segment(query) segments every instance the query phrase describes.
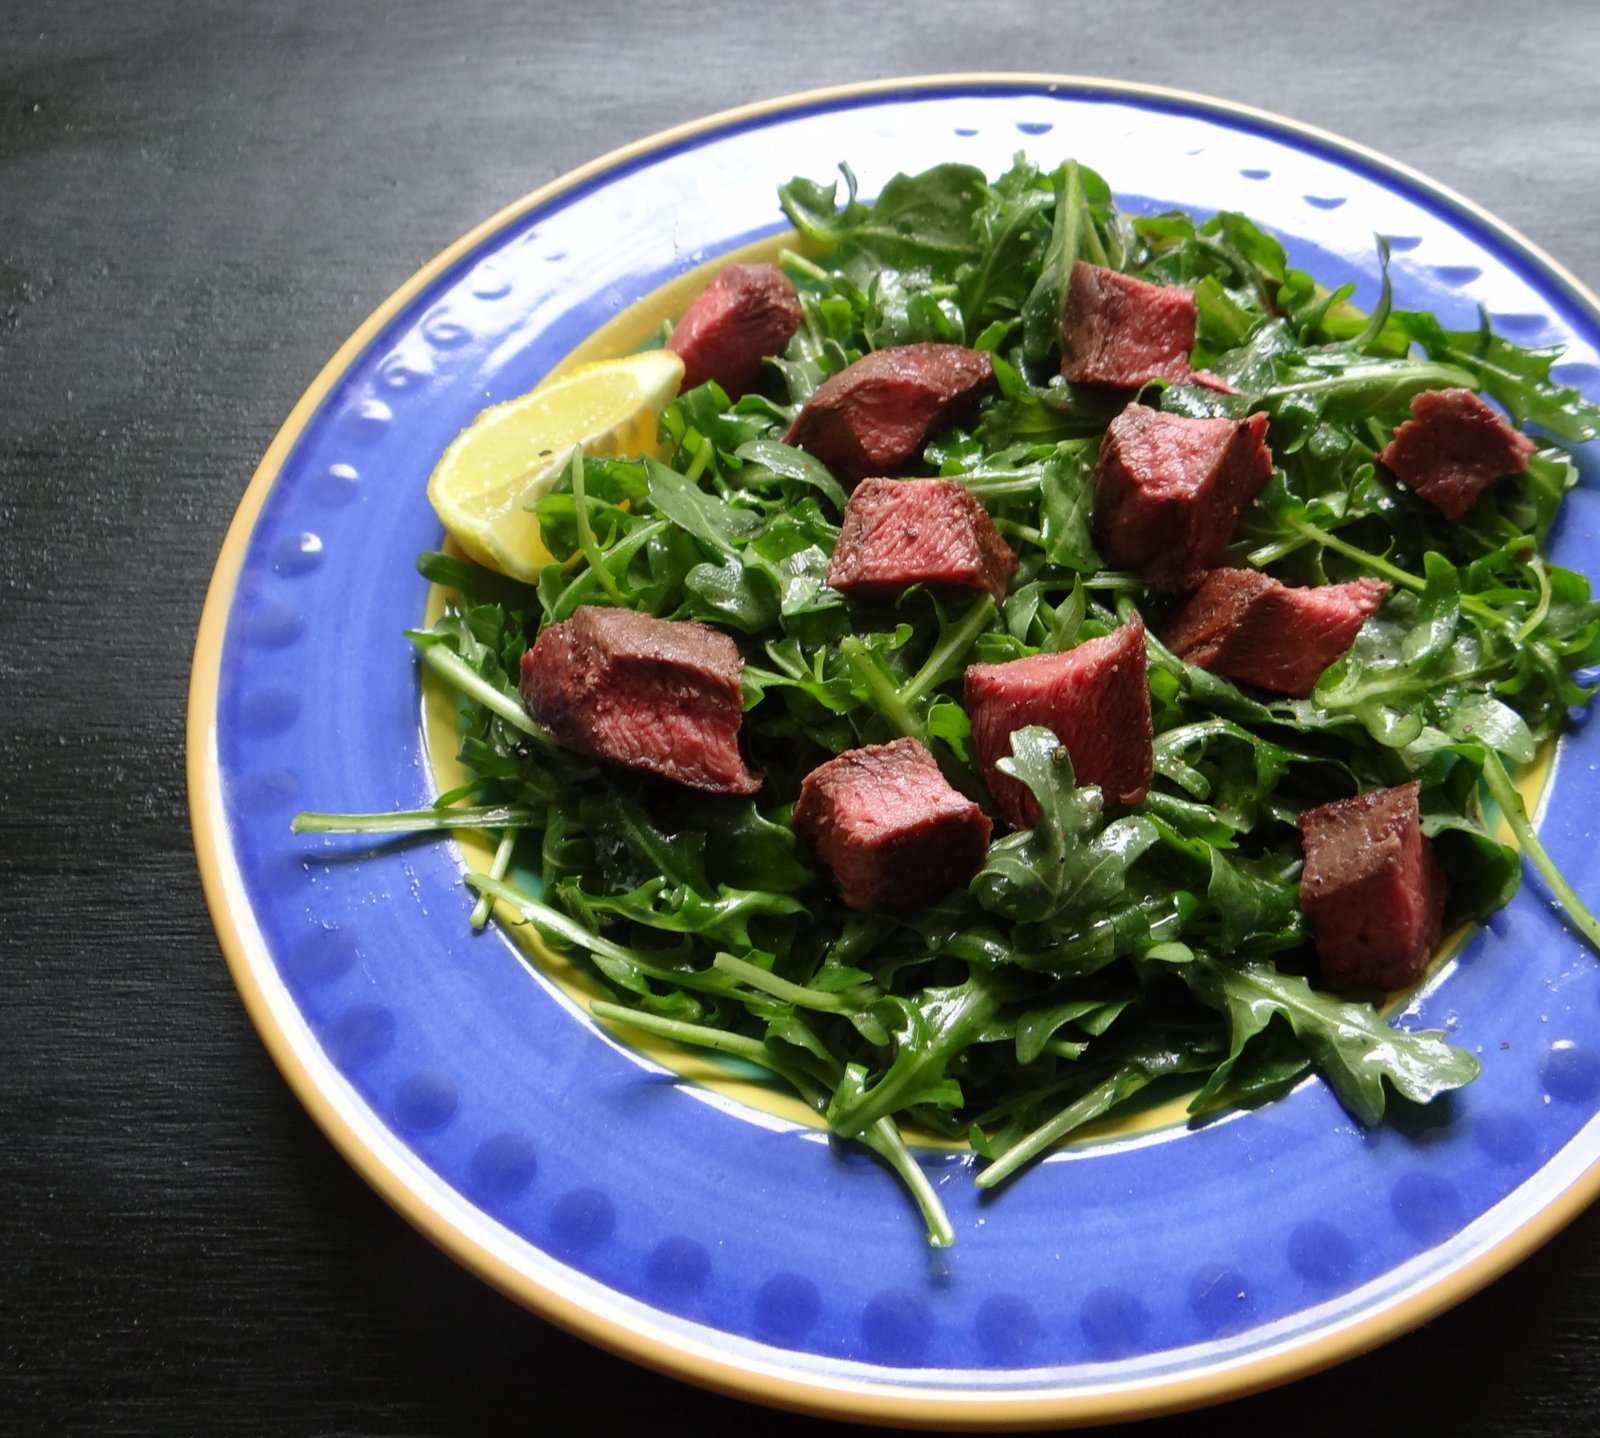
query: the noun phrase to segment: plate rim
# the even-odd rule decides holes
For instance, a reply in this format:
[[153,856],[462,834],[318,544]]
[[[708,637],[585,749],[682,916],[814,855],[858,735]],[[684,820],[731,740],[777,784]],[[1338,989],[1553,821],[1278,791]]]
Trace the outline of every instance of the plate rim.
[[346,374],[404,308],[470,253],[532,211],[652,155],[667,152],[708,133],[794,112],[943,92],[1062,93],[1148,103],[1251,125],[1268,134],[1309,142],[1393,178],[1462,213],[1562,286],[1600,329],[1600,296],[1536,244],[1477,203],[1381,151],[1271,111],[1188,90],[1084,75],[1020,71],[973,71],[896,77],[803,90],[714,112],[607,151],[507,204],[452,242],[395,288],[340,345],[296,401],[261,457],[229,522],[206,593],[193,651],[185,733],[190,820],[202,889],[226,963],[255,1030],[290,1088],[327,1138],[377,1194],[443,1252],[505,1296],[602,1349],[675,1378],[734,1397],[835,1419],[946,1428],[1071,1426],[1167,1414],[1243,1397],[1355,1358],[1456,1306],[1535,1252],[1600,1197],[1600,1159],[1586,1167],[1565,1189],[1491,1247],[1423,1287],[1313,1337],[1191,1374],[1075,1390],[916,1389],[825,1375],[776,1372],[708,1351],[681,1337],[670,1341],[606,1316],[513,1266],[437,1208],[336,1105],[298,1053],[255,970],[253,959],[267,957],[237,870],[223,806],[217,720],[224,637],[248,549],[268,497],[300,439]]

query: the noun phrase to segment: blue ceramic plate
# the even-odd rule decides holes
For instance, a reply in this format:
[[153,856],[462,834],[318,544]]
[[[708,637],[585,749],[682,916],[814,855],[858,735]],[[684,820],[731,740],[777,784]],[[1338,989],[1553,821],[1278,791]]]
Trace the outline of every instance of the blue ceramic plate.
[[[1486,214],[1382,157],[1282,120],[1188,95],[1062,77],[944,77],[801,96],[713,118],[608,156],[508,209],[439,257],[362,326],[296,408],[250,486],[221,556],[200,632],[190,717],[192,804],[206,891],[237,983],[268,1046],[320,1124],[382,1194],[447,1250],[518,1300],[605,1346],[697,1382],[795,1408],[929,1425],[1060,1424],[1155,1412],[1264,1386],[1367,1348],[1457,1301],[1531,1251],[1600,1188],[1600,962],[1566,931],[1535,882],[1397,1016],[1404,1025],[1443,1028],[1482,1059],[1482,1077],[1461,1094],[1372,1132],[1358,1127],[1317,1080],[1257,1112],[1058,1153],[991,1200],[979,1202],[969,1155],[937,1150],[923,1160],[959,1231],[953,1250],[933,1252],[894,1177],[816,1131],[685,1083],[603,1032],[501,934],[471,935],[459,851],[447,841],[378,847],[290,836],[295,811],[414,808],[434,797],[420,730],[419,675],[401,631],[421,616],[426,596],[412,559],[441,538],[423,486],[446,443],[486,405],[527,391],[601,324],[687,270],[784,228],[775,187],[797,173],[825,181],[847,159],[870,196],[894,173],[959,158],[997,175],[1020,149],[1047,167],[1074,156],[1104,174],[1130,211],[1244,209],[1284,239],[1293,262],[1371,302],[1377,293],[1376,233],[1390,237],[1397,302],[1470,327],[1481,304],[1515,340],[1569,346],[1560,377],[1600,395],[1600,313],[1580,285]],[[1589,838],[1600,729],[1566,739],[1541,820],[1544,838],[1581,891],[1600,893],[1600,852]],[[1555,543],[1560,561],[1585,569],[1597,516],[1593,455]]]

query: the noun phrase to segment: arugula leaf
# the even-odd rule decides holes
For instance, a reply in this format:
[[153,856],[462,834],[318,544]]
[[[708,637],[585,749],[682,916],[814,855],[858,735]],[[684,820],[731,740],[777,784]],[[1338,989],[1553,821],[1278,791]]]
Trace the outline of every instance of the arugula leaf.
[[1000,760],[1000,769],[1027,784],[1040,804],[1041,816],[1035,827],[1012,834],[992,845],[986,863],[972,883],[974,896],[989,911],[1023,923],[1065,922],[1106,905],[1123,890],[1128,867],[1156,840],[1156,829],[1147,819],[1131,815],[1101,826],[1102,798],[1098,787],[1075,788],[1071,759],[1065,748],[1050,730],[1034,725],[1011,734],[1012,758]]
[[1156,1026],[1123,1045],[1102,1076],[1045,1123],[1003,1146],[984,1145],[994,1161],[977,1175],[975,1182],[980,1189],[994,1189],[1031,1161],[1081,1127],[1108,1112],[1161,1078],[1206,1070],[1215,1064],[1221,1044],[1208,1044],[1190,1028],[1174,1031]]
[[971,236],[973,214],[989,189],[984,174],[972,166],[951,163],[937,166],[916,176],[897,175],[887,182],[873,206],[861,206],[857,200],[854,176],[843,166],[849,196],[844,208],[835,210],[837,188],[796,180],[780,188],[780,200],[788,216],[809,239],[828,250],[838,250],[840,259],[889,269],[930,265],[939,273],[952,273],[957,262],[974,258],[980,251]]
[[1226,1015],[1232,1037],[1230,1052],[1190,1106],[1198,1112],[1227,1079],[1246,1043],[1277,1017],[1286,1020],[1344,1106],[1364,1124],[1380,1122],[1386,1107],[1385,1081],[1403,1097],[1420,1104],[1471,1081],[1479,1071],[1478,1061],[1469,1052],[1449,1046],[1437,1032],[1411,1033],[1389,1027],[1369,1005],[1347,1001],[1312,989],[1304,978],[1278,972],[1265,964],[1251,963],[1235,968],[1201,957],[1179,970],[1198,999]]
[[1063,311],[1073,265],[1079,258],[1084,206],[1083,181],[1076,161],[1066,161],[1053,177],[1055,207],[1049,243],[1041,260],[1038,277],[1022,305],[1025,358],[1037,365],[1059,346]]
[[886,995],[873,1008],[890,1034],[895,1056],[874,1082],[863,1065],[850,1065],[835,1090],[826,1116],[839,1133],[852,1137],[889,1113],[912,1106],[957,1107],[962,1101],[961,1086],[947,1072],[957,1055],[984,1032],[993,1019],[1007,993],[1007,981],[994,973],[977,969],[962,985],[925,988],[910,996]]
[[739,472],[736,482],[742,487],[752,487],[762,484],[768,475],[798,482],[817,489],[841,512],[848,499],[842,487],[819,461],[804,451],[771,439],[750,440],[739,446],[735,453],[746,467]]
[[607,917],[622,919],[662,932],[699,935],[715,942],[748,948],[753,943],[749,926],[753,919],[804,914],[807,907],[792,897],[761,890],[737,889],[721,884],[709,898],[690,886],[656,877],[623,894],[594,895],[569,884],[557,887],[560,897],[595,923]]
[[1433,315],[1417,312],[1402,312],[1393,317],[1408,338],[1418,344],[1430,358],[1460,367],[1468,373],[1467,386],[1487,392],[1507,410],[1516,425],[1534,424],[1567,441],[1577,443],[1600,437],[1600,406],[1585,399],[1575,388],[1559,385],[1551,379],[1551,368],[1563,357],[1560,347],[1533,349],[1520,347],[1490,332],[1486,322],[1477,331],[1445,331]]
[[1211,871],[1206,896],[1222,917],[1217,940],[1221,952],[1234,955],[1247,947],[1259,955],[1265,942],[1267,947],[1290,947],[1305,940],[1308,932],[1298,904],[1297,884],[1274,872],[1241,859],[1227,856],[1221,849],[1213,848],[1210,854]]

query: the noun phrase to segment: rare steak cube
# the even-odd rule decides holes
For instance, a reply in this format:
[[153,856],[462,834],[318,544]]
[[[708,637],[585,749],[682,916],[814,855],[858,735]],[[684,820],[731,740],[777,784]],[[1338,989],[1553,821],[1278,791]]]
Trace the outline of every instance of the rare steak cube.
[[994,382],[993,364],[988,353],[951,344],[918,343],[871,352],[823,382],[805,403],[785,435],[783,441],[811,453],[848,486],[869,475],[891,474],[918,457],[934,427],[966,417]]
[[587,606],[542,633],[521,660],[520,689],[524,707],[558,742],[580,753],[626,767],[653,773],[693,788],[720,793],[751,793],[762,781],[747,770],[737,744],[742,715],[742,658],[730,637],[697,622],[664,620],[627,610]]
[[1441,932],[1445,899],[1445,881],[1420,826],[1417,780],[1398,787],[1370,792],[1308,810],[1298,818],[1306,852],[1299,901],[1313,931],[1323,979],[1329,988],[1343,991],[1392,990],[1416,984],[1426,969]]
[[1308,587],[1289,587],[1259,571],[1223,568],[1209,571],[1195,592],[1163,627],[1161,637],[1174,654],[1192,664],[1230,678],[1294,697],[1309,696],[1322,672],[1346,652],[1367,617],[1376,612],[1390,585],[1367,577],[1349,583]]
[[965,675],[965,697],[981,772],[1008,822],[1021,829],[1039,821],[1039,806],[1028,786],[998,770],[998,760],[1011,756],[1011,733],[1036,724],[1049,728],[1067,749],[1078,786],[1099,785],[1107,804],[1134,804],[1145,798],[1154,765],[1144,625],[1137,614],[1118,630],[1063,652],[1041,654],[997,664],[969,666]]
[[1191,379],[1189,356],[1194,346],[1197,309],[1193,294],[1187,289],[1155,285],[1107,268],[1077,261],[1072,268],[1062,319],[1062,376],[1071,382],[1132,389],[1159,379],[1181,384]]
[[946,781],[929,751],[915,739],[903,738],[891,743],[846,751],[810,772],[803,781],[792,816],[795,828],[837,877],[845,904],[860,909],[904,910],[923,906],[969,881],[984,863],[992,825],[977,804],[959,793]]
[[850,497],[827,576],[828,585],[854,599],[870,602],[890,602],[909,586],[923,582],[988,591],[998,602],[1019,562],[983,507],[955,480],[867,478],[857,486]]
[[1109,565],[1133,570],[1158,589],[1176,593],[1193,587],[1201,572],[1221,562],[1242,510],[1269,480],[1273,461],[1265,440],[1268,416],[1260,412],[1240,421],[1190,418],[1131,404],[1108,425],[1094,475],[1092,530],[1097,549]]
[[1422,498],[1451,520],[1462,517],[1474,504],[1483,490],[1497,478],[1525,471],[1535,445],[1474,392],[1463,387],[1419,393],[1411,402],[1412,419],[1401,424],[1378,459]]
[[685,311],[665,345],[679,355],[686,368],[681,388],[687,390],[714,379],[730,397],[737,398],[758,386],[763,358],[781,353],[801,322],[802,311],[794,286],[781,270],[770,264],[731,264],[722,269]]

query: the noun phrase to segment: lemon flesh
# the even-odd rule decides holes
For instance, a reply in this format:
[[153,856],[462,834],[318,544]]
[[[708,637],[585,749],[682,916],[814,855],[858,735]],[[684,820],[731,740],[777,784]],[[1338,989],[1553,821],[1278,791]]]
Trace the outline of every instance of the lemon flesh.
[[484,410],[447,448],[430,477],[426,494],[447,531],[469,558],[531,584],[551,557],[540,539],[538,522],[527,509],[556,482],[577,446],[592,455],[654,454],[659,412],[676,394],[684,372],[683,361],[667,350],[654,350],[583,365],[546,382],[529,393]]

